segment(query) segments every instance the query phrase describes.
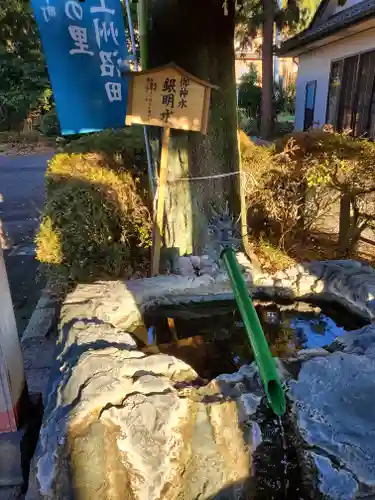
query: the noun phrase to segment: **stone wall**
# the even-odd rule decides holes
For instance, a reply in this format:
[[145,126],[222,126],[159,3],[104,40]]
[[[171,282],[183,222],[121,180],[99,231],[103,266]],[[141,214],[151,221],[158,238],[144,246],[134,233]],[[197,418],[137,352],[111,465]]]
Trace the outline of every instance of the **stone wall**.
[[[130,281],[100,282],[90,285],[80,285],[68,296],[62,309],[55,369],[50,379],[45,414],[38,447],[32,469],[28,500],[79,498],[85,500],[90,498],[147,500],[151,499],[238,498],[251,487],[253,451],[259,443],[259,427],[255,416],[262,394],[255,365],[244,366],[236,374],[220,376],[204,386],[190,366],[174,357],[160,354],[148,356],[137,350],[131,333],[134,325],[142,320],[142,316],[150,307],[233,298],[227,275],[218,271],[214,277],[209,272],[198,276],[169,276]],[[352,261],[318,262],[293,268],[273,276],[254,273],[246,260],[242,259],[243,270],[250,290],[254,296],[301,298],[319,298],[337,302],[369,320],[375,316],[375,274],[371,268]],[[341,354],[330,354],[319,350],[313,353],[301,352],[299,360],[302,367],[294,382],[290,382],[298,434],[309,449],[309,425],[316,425],[313,410],[315,398],[330,397],[340,380],[350,375],[337,368],[329,390],[324,380],[319,386],[320,373],[330,379],[330,364],[324,359],[334,356],[334,367],[339,366]],[[320,471],[320,485],[331,477],[323,472],[334,466],[328,460],[323,438],[316,446],[315,456],[310,456],[311,472]],[[357,470],[353,471],[348,475],[343,471],[341,477],[358,491]],[[309,388],[310,363],[315,364],[316,374],[312,393]],[[349,407],[345,405],[345,414],[334,418],[350,420]],[[371,377],[366,390],[375,389],[375,378]],[[322,402],[318,414],[324,419],[324,406]],[[367,373],[372,374],[372,366],[366,364]],[[334,348],[346,349],[343,343]],[[373,450],[369,448],[368,452],[373,459]],[[288,380],[292,377],[283,370]],[[350,385],[352,391],[360,389]]]

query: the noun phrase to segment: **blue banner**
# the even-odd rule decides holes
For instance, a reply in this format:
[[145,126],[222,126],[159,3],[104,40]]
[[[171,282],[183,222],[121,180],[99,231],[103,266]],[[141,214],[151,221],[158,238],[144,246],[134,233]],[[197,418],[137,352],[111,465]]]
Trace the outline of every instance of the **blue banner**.
[[128,82],[121,76],[120,69],[128,55],[126,41],[122,8],[120,0],[31,0],[39,29],[61,128],[62,135],[91,132],[104,129],[125,126]]

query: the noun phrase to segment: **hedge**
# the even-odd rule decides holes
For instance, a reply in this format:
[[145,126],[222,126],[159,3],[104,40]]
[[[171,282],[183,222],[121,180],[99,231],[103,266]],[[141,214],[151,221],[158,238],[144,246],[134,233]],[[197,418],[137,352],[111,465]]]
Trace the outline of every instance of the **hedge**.
[[[129,132],[115,133],[107,132],[96,134],[73,141],[67,147],[68,152],[56,154],[49,164],[46,174],[46,198],[41,226],[36,239],[38,260],[47,265],[48,269],[62,272],[71,280],[90,281],[105,277],[129,276],[147,261],[148,250],[151,242],[151,221],[147,203],[147,197],[138,178],[134,175],[134,149]],[[128,143],[124,144],[124,134],[128,139]]]

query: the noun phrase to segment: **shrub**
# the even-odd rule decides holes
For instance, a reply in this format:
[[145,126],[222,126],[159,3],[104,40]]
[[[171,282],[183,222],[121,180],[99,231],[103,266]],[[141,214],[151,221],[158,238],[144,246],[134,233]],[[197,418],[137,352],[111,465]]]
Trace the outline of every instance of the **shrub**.
[[281,85],[275,85],[274,91],[274,95],[276,108],[276,113],[284,112],[292,115],[296,114],[295,113],[296,85],[294,81],[285,87]]
[[239,86],[238,95],[238,107],[244,109],[249,117],[257,119],[259,118],[261,102],[261,88],[259,85],[259,80],[256,68],[252,63],[247,74],[242,75]]
[[249,229],[255,236],[259,237],[266,228],[268,221],[266,210],[267,202],[266,198],[268,194],[265,190],[267,171],[273,167],[273,152],[272,148],[256,144],[242,131],[240,131],[240,139],[241,157],[243,177],[243,188],[245,191],[245,195],[247,210],[247,222]]
[[248,175],[257,180],[261,177],[263,170],[268,168],[272,162],[273,154],[273,146],[265,146],[257,144],[242,130],[239,131],[240,137],[241,158],[243,171]]
[[294,126],[294,122],[292,121],[277,121],[274,126],[274,136],[277,137],[282,137],[293,132]]
[[339,232],[339,242],[342,255],[350,255],[355,250],[362,232],[368,227],[374,225],[375,197],[375,144],[371,141],[355,138],[347,134],[334,133],[330,128],[307,132],[299,132],[285,137],[278,142],[276,149],[280,152],[285,150],[287,144],[293,144],[288,155],[289,160],[297,166],[300,174],[310,191],[317,198],[319,193],[330,193],[331,197],[341,197],[341,212]]
[[319,186],[319,189],[309,190],[309,169],[295,159],[294,154],[298,154],[298,149],[290,137],[283,145],[281,150],[279,143],[278,152],[273,148],[254,144],[250,141],[241,140],[242,164],[245,175],[245,188],[248,211],[248,225],[253,234],[260,239],[264,234],[272,239],[279,247],[283,247],[287,238],[303,235],[329,207],[332,201],[331,193],[326,186]]
[[321,162],[336,156],[342,160],[352,160],[356,161],[362,157],[368,151],[371,157],[374,148],[373,143],[360,139],[354,138],[347,134],[334,133],[328,129],[313,129],[315,130],[304,132],[296,132],[287,135],[276,142],[276,151],[279,152],[283,151],[288,143],[292,140],[294,148],[290,155],[291,159],[303,162],[311,157],[313,157]]
[[251,125],[252,119],[249,117],[246,110],[239,108],[237,110],[237,119],[238,127],[242,130],[248,134],[251,127]]
[[73,140],[64,146],[64,151],[68,153],[102,153],[109,161],[126,165],[128,169],[136,166],[137,170],[146,171],[143,129],[141,126],[133,126],[120,129],[109,129],[96,133],[87,134]]
[[259,241],[257,243],[257,255],[262,265],[263,269],[269,272],[275,272],[279,270],[286,269],[290,267],[296,263],[294,259],[292,258],[286,253],[279,248],[274,246],[272,243],[260,237]]
[[341,203],[340,216],[336,215],[339,232],[340,256],[350,256],[355,252],[360,236],[366,228],[375,226],[375,146],[373,142],[326,130],[314,130],[310,132],[299,132],[291,134],[279,140],[274,149],[254,144],[245,134],[241,134],[241,149],[243,169],[245,173],[245,186],[249,228],[259,242],[264,237],[282,249],[287,242],[303,241],[322,216],[327,215],[334,216],[333,205],[339,198]]
[[53,108],[43,115],[40,122],[39,129],[42,134],[48,137],[58,136],[60,133],[60,127],[55,107]]
[[144,143],[143,127],[134,125],[134,126],[121,129],[109,129],[96,133],[86,134],[69,141],[63,148],[63,151],[69,153],[101,153],[108,163],[126,166],[126,170],[132,173],[133,176],[141,179],[142,187],[147,188],[147,161]]
[[140,263],[141,249],[150,247],[151,222],[148,210],[142,198],[143,194],[138,183],[122,164],[110,159],[108,155],[100,153],[73,154],[63,153],[56,155],[50,162],[46,175],[46,203],[44,209],[43,218],[37,239],[37,258],[42,262],[62,272],[70,279],[89,281],[106,276],[114,277],[131,273]]
[[[238,91],[238,106],[240,111],[239,120],[239,126],[250,134],[258,135],[260,129],[261,99],[262,89],[256,67],[250,63],[249,71],[241,76]],[[279,84],[275,83],[273,87],[273,109],[274,119],[279,114],[283,112],[294,115],[295,111],[295,103],[296,87],[294,83],[289,84],[286,88]],[[280,130],[276,130],[277,135],[290,132],[293,128],[293,123],[288,126],[281,125]]]

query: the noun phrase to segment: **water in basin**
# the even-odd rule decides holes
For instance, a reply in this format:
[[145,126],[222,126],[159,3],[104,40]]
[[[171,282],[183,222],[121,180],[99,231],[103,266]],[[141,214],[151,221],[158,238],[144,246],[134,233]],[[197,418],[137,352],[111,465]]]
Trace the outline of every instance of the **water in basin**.
[[[170,307],[162,306],[149,311],[144,315],[144,323],[136,327],[134,331],[140,349],[149,354],[160,352],[176,356],[191,365],[202,378],[211,379],[222,373],[231,373],[253,360],[252,352],[241,318],[234,301],[218,301],[209,303],[194,303]],[[363,322],[338,306],[310,304],[299,302],[284,304],[256,301],[254,304],[273,355],[282,358],[292,357],[298,349],[329,346],[336,337],[343,335],[347,330],[363,327]]]

